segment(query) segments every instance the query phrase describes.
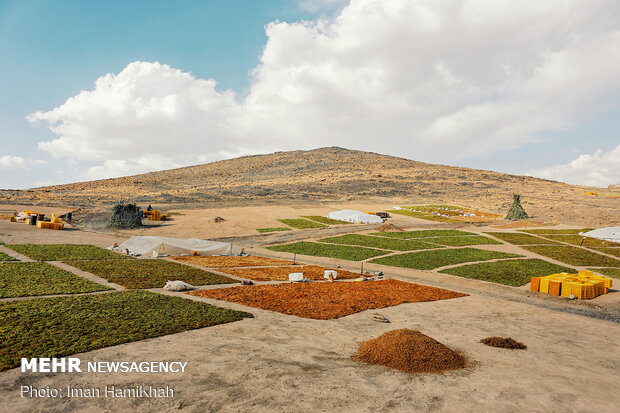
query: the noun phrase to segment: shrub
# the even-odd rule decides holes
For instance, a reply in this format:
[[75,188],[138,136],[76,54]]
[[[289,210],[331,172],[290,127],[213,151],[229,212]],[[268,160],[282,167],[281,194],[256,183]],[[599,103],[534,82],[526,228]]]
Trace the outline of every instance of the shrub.
[[270,227],[268,228],[256,228],[257,232],[262,233],[272,232],[289,231],[291,230],[291,228],[285,227]]
[[620,267],[620,261],[613,258],[592,252],[582,248],[571,246],[523,246],[524,249],[553,259],[570,265],[581,266]]
[[94,295],[67,297],[41,298],[0,303],[0,371],[19,366],[20,358],[45,357],[61,357],[105,347],[231,322],[252,317],[249,313],[225,309],[179,297],[172,297],[144,291],[126,291]]
[[523,208],[520,201],[520,195],[515,193],[513,195],[513,203],[506,217],[509,220],[513,220],[528,219],[529,217]]
[[522,255],[469,248],[429,250],[419,252],[415,252],[388,256],[371,260],[370,262],[385,265],[406,268],[429,270],[440,267],[468,262],[493,260],[498,259],[522,257]]
[[293,228],[299,229],[316,228],[323,228],[328,226],[326,225],[305,219],[301,218],[296,219],[278,219],[278,221]]
[[564,267],[538,259],[520,259],[518,260],[510,260],[490,262],[466,265],[447,269],[439,272],[467,278],[475,279],[518,287],[526,284],[530,282],[531,277],[538,276],[544,276],[561,272],[576,273],[575,269]]
[[406,240],[384,237],[379,237],[356,234],[349,234],[345,235],[320,239],[319,242],[338,244],[353,245],[400,251],[405,251],[421,249],[427,249],[438,248],[437,246],[416,240]]
[[125,203],[121,201],[114,206],[112,212],[109,223],[109,227],[121,229],[130,229],[137,228],[142,226],[142,221],[139,212],[139,208],[137,205],[130,203]]
[[319,216],[302,216],[302,218],[304,218],[321,223],[329,225],[350,224],[351,224],[351,222],[333,219],[327,217]]
[[351,246],[347,246],[307,242],[298,242],[289,244],[270,247],[267,248],[273,251],[297,253],[297,254],[315,256],[337,258],[354,261],[360,261],[372,257],[388,254],[390,251]]

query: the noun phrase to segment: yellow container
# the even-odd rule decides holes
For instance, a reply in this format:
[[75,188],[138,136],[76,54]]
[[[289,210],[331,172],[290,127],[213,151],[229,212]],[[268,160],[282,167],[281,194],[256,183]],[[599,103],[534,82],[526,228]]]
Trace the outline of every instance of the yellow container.
[[599,281],[604,283],[604,286],[608,289],[612,287],[613,283],[612,279],[603,277],[596,277],[595,280]]
[[571,288],[571,293],[577,297],[579,299],[583,299],[584,297],[584,292],[583,285],[579,283],[572,283]]
[[604,282],[597,280],[592,280],[591,283],[593,284],[594,290],[594,296],[596,297],[600,295],[605,294],[605,286]]
[[564,297],[568,297],[572,294],[572,290],[573,282],[568,281],[564,281],[563,283],[562,281],[561,296]]
[[64,228],[64,223],[60,222],[55,223],[42,221],[37,221],[37,226],[42,229],[46,229],[59,230]]
[[561,281],[554,280],[550,280],[549,285],[549,294],[552,295],[558,296],[560,295],[561,285]]
[[542,293],[547,293],[548,295],[549,289],[549,285],[550,279],[546,277],[542,277],[540,281],[539,291]]

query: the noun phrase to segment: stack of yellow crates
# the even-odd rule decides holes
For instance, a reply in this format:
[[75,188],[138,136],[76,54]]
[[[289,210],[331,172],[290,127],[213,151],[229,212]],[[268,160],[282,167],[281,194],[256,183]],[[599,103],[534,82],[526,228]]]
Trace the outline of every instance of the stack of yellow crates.
[[166,215],[162,215],[160,211],[158,210],[153,210],[149,211],[145,210],[142,210],[142,213],[143,217],[151,221],[155,221],[166,220]]
[[55,213],[53,213],[52,216],[51,221],[48,222],[44,221],[37,221],[37,226],[42,229],[47,229],[60,230],[64,228],[64,222],[60,219],[56,217]]
[[64,223],[62,222],[56,223],[41,221],[37,221],[37,226],[40,228],[44,229],[48,229],[59,230],[64,228]]
[[598,275],[594,275],[592,271],[579,271],[577,274],[563,273],[554,274],[543,277],[531,277],[531,290],[558,296],[567,297],[573,295],[580,299],[591,299],[603,294],[606,294],[613,283],[611,279]]

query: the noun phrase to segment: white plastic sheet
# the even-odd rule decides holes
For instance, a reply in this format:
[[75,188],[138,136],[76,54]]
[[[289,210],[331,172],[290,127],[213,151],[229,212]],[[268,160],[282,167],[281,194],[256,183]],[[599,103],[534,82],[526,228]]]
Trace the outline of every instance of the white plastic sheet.
[[602,240],[610,241],[620,243],[620,227],[608,227],[600,228],[580,234],[581,235]]
[[135,236],[118,246],[118,250],[123,252],[127,249],[130,253],[139,254],[145,256],[152,256],[154,251],[160,255],[166,256],[183,255],[189,255],[194,251],[202,255],[229,255],[232,253],[231,244],[199,239],[185,239],[168,237],[150,236]]

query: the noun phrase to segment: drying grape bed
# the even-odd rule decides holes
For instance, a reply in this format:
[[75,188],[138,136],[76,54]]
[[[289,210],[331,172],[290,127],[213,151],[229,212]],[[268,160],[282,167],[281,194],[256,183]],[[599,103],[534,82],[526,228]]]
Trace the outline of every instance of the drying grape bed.
[[187,294],[239,303],[248,306],[306,318],[326,320],[338,318],[370,309],[376,309],[408,303],[434,301],[462,297],[468,295],[448,290],[395,280],[383,280],[381,281],[351,282],[319,283],[296,283],[273,285],[259,285],[195,291]]

